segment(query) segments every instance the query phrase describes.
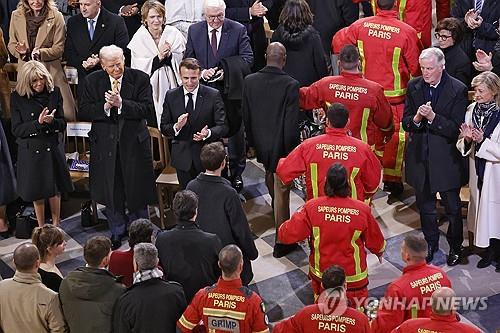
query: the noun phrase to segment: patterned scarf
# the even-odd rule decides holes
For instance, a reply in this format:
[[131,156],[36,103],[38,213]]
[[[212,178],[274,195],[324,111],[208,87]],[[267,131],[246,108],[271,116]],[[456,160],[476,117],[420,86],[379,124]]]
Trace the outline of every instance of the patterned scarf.
[[[474,127],[483,130],[483,139],[490,138],[494,130],[498,124],[500,120],[500,109],[498,105],[494,101],[489,103],[477,103],[473,110],[472,116],[472,120]],[[476,173],[478,177],[478,188],[482,190],[482,184],[483,184],[485,168],[486,164],[486,160],[483,159],[476,156],[475,159],[475,163]],[[482,143],[475,143],[475,152],[478,152],[480,148]]]
[[146,281],[150,279],[163,277],[163,272],[157,267],[151,270],[146,270],[135,272],[133,275],[133,284],[135,284]]

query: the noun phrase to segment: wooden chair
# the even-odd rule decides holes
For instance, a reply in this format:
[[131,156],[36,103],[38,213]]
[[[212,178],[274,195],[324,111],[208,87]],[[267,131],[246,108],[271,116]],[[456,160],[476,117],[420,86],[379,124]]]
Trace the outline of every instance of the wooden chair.
[[166,226],[165,221],[165,211],[171,208],[174,196],[176,192],[180,190],[180,187],[175,168],[170,165],[170,152],[168,146],[168,139],[162,135],[162,148],[163,154],[165,161],[165,165],[162,171],[159,175],[156,180],[157,191],[159,206],[160,222],[160,226],[163,230]]
[[[88,141],[88,131],[90,130],[91,122],[67,122],[67,129],[65,135],[65,151],[68,153],[78,152],[78,160],[87,161],[88,163],[90,156],[90,144]],[[88,183],[89,179],[89,171],[82,171],[70,170],[70,175],[73,183],[84,182]],[[92,215],[93,221],[96,225],[98,221],[97,206],[96,202],[92,200]]]

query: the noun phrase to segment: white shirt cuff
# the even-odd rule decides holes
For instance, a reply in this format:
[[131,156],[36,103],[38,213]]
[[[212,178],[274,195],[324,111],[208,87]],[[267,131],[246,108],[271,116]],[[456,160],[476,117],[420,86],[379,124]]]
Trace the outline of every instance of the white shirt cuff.
[[175,136],[177,136],[179,134],[180,130],[177,130],[177,123],[173,125],[174,135]]
[[211,135],[211,131],[212,130],[208,129],[208,134],[204,139],[203,137],[203,141],[204,141],[210,137]]

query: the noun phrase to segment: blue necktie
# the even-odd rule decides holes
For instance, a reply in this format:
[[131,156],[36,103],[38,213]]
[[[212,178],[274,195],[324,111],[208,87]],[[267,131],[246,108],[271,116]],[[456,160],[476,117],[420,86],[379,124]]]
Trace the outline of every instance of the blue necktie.
[[476,12],[481,12],[483,4],[483,0],[475,0],[475,8],[474,8]]
[[94,39],[93,38],[94,32],[94,20],[89,20],[89,30],[88,28],[90,40]]

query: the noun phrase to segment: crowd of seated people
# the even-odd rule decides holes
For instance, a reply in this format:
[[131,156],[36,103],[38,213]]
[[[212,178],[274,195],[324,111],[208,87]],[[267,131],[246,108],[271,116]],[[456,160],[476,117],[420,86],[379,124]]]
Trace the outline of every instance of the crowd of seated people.
[[[0,282],[0,332],[270,332],[317,332],[340,326],[328,313],[345,316],[344,332],[412,332],[418,330],[479,331],[460,322],[455,308],[442,303],[455,297],[452,279],[432,264],[439,245],[437,193],[447,218],[448,266],[460,265],[468,255],[479,255],[478,269],[492,266],[500,273],[500,227],[496,220],[500,207],[496,189],[500,182],[500,9],[495,0],[456,0],[447,14],[440,5],[436,27],[429,25],[430,2],[381,0],[337,0],[337,8],[310,0],[267,1],[233,0],[79,0],[6,0],[0,7],[0,240],[13,237],[12,205],[33,205],[37,225],[29,242],[16,246],[13,256],[15,275]],[[265,181],[271,195],[276,232],[273,256],[280,257],[296,250],[300,241],[310,239],[309,274],[315,302],[274,326],[269,324],[264,303],[273,301],[247,287],[253,281],[252,263],[259,255],[239,194],[245,187],[242,176],[249,148],[266,169]],[[90,121],[90,199],[104,206],[112,237],[92,236],[82,246],[85,265],[63,275],[57,264],[64,255],[67,238],[61,216],[62,197],[74,190],[64,150],[67,122]],[[382,301],[373,319],[363,313],[369,304],[367,249],[382,261],[387,243],[369,206],[380,185],[396,199],[405,189],[402,179],[414,189],[423,236],[407,236],[401,244],[401,256],[406,265],[401,276],[390,284],[383,299],[428,301],[428,305],[395,309]],[[148,219],[148,207],[157,205],[149,127],[159,128],[167,140],[180,188],[171,203],[175,227],[161,231]],[[305,180],[305,206],[290,214],[289,190],[293,179],[303,175]],[[264,60],[262,38],[263,17],[280,11]],[[470,248],[465,249],[460,190],[468,186],[469,199],[466,226]],[[332,32],[324,15],[334,11],[343,16]],[[429,276],[439,282],[421,290],[411,286]],[[65,74],[75,69],[78,85],[72,89]],[[318,126],[313,139],[305,126]],[[307,116],[312,105],[316,108],[314,120]],[[127,237],[129,248],[119,250]],[[433,28],[435,47],[429,44]]]

